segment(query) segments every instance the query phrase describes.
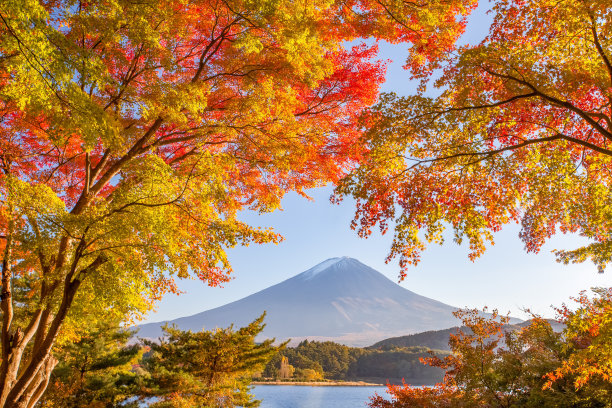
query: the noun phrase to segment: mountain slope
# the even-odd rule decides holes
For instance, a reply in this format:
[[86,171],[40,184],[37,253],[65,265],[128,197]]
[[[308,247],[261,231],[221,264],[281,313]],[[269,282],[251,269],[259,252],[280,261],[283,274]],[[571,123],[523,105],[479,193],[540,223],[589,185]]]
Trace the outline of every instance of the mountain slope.
[[[378,342],[366,348],[372,349],[389,350],[396,348],[417,347],[426,347],[430,349],[441,350],[450,350],[449,343],[450,335],[457,333],[460,327],[454,327],[446,329],[429,331],[413,334],[385,339]],[[467,332],[467,327],[461,327],[463,331]]]
[[298,275],[247,297],[220,307],[168,322],[152,323],[140,326],[138,337],[156,338],[161,335],[160,326],[166,323],[175,324],[182,329],[198,330],[229,326],[232,322],[237,327],[244,326],[266,310],[266,327],[262,335],[267,338],[274,337],[278,340],[295,339],[330,340],[354,346],[364,346],[389,337],[456,326],[458,322],[451,314],[456,308],[419,295],[396,284],[377,271],[352,258],[342,257],[329,259]]
[[[454,327],[447,329],[431,331],[390,338],[382,340],[366,348],[374,349],[389,350],[395,348],[418,347],[418,346],[425,347],[432,349],[450,351],[449,341],[451,334],[455,334],[460,330],[466,333],[471,333],[467,327],[463,326],[461,327]],[[521,329],[530,325],[532,321],[530,320],[518,323],[518,319],[510,319],[514,324],[508,324],[504,326],[504,330],[511,331],[516,331]],[[553,319],[546,319],[555,332],[562,332],[566,326]]]

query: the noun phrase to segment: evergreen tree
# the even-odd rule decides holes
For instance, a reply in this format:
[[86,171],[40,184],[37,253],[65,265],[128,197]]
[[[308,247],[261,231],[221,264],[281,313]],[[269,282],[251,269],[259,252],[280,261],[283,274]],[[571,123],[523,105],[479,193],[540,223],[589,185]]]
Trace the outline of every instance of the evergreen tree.
[[253,395],[249,394],[249,387],[253,374],[262,371],[270,359],[278,352],[279,348],[272,345],[274,340],[267,340],[259,344],[255,343],[255,337],[263,330],[265,313],[247,326],[234,331],[232,327],[210,331],[192,332],[166,326],[164,339],[158,344],[151,342],[144,342],[151,347],[151,352],[143,361],[145,367],[151,374],[149,386],[144,390],[144,396],[157,397],[157,401],[149,406],[158,408],[167,407],[255,407],[261,402],[253,399]]
[[127,343],[132,334],[131,331],[120,328],[118,320],[99,324],[78,341],[61,345],[55,355],[59,362],[52,374],[50,384],[40,403],[43,408],[55,407],[66,408],[88,407],[93,408],[130,407],[125,402],[135,395],[140,378],[140,374],[136,364],[142,356],[141,347],[137,345],[128,346]]

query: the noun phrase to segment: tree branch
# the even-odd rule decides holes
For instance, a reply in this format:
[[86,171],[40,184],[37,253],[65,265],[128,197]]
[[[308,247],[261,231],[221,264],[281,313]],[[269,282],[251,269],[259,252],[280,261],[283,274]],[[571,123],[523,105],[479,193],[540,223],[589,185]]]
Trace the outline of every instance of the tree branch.
[[520,79],[508,74],[499,74],[487,68],[483,67],[483,70],[493,76],[510,80],[521,84],[529,88],[538,96],[554,105],[563,107],[575,113],[583,119],[603,136],[612,141],[612,133],[605,128],[598,122],[591,117],[588,113],[569,102],[554,97],[544,93],[539,90],[533,85],[526,80]]
[[534,144],[559,140],[566,140],[581,145],[590,149],[609,156],[612,156],[612,151],[598,146],[586,141],[568,136],[558,132],[557,134],[547,137],[535,139],[531,139],[518,144],[484,152],[464,152],[441,157],[437,157],[429,159],[416,159],[416,163],[409,168],[412,168],[425,163],[430,163],[448,160],[461,157],[490,156],[496,155],[508,151],[512,151]]

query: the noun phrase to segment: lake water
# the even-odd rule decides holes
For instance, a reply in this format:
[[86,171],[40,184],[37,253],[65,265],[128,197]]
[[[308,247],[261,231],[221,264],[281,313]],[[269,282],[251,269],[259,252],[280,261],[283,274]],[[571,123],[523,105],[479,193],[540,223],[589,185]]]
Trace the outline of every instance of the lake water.
[[370,397],[377,393],[386,397],[386,387],[382,386],[320,386],[258,385],[253,387],[253,392],[257,400],[263,400],[259,408],[365,408],[368,402]]

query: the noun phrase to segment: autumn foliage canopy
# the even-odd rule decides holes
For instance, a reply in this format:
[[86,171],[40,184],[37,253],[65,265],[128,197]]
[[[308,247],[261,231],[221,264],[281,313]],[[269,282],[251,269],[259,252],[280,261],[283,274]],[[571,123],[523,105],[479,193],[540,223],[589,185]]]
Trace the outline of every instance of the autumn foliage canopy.
[[[428,242],[442,242],[445,228],[452,228],[456,242],[468,242],[472,258],[479,256],[505,223],[521,223],[521,237],[528,251],[538,251],[545,241],[557,232],[579,233],[592,242],[586,248],[556,253],[563,262],[593,261],[601,270],[612,259],[610,170],[612,155],[612,11],[609,0],[500,0],[492,4],[493,23],[486,38],[478,44],[462,46],[436,63],[441,69],[438,77],[424,77],[419,94],[406,97],[388,94],[363,119],[368,131],[365,138],[371,151],[368,162],[344,180],[338,190],[339,196],[347,195],[359,200],[354,226],[365,237],[377,226],[384,230],[395,227],[395,238],[389,258],[399,257],[402,267],[417,263]],[[432,85],[439,88],[433,97],[425,90]]]
[[450,50],[466,24],[463,17],[475,6],[475,0],[432,1],[424,5],[401,1],[177,0],[145,1],[9,0],[0,4],[0,252],[2,256],[2,349],[0,373],[0,407],[32,407],[44,390],[55,361],[50,353],[55,342],[78,338],[83,323],[109,315],[135,317],[148,310],[163,293],[175,290],[174,279],[194,276],[214,286],[228,279],[230,268],[223,249],[239,244],[277,242],[280,236],[266,229],[253,228],[237,220],[237,212],[245,208],[264,212],[276,209],[283,194],[336,181],[352,169],[366,151],[359,141],[363,130],[357,119],[364,109],[375,101],[385,66],[376,60],[376,44],[364,45],[359,38],[411,44],[410,67],[423,74]]

